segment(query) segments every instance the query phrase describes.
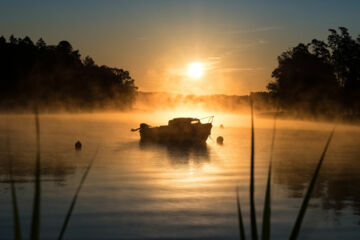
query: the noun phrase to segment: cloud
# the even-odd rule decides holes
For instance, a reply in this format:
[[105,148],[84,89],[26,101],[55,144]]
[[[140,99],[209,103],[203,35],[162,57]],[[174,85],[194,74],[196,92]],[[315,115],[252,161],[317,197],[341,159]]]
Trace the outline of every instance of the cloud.
[[277,30],[283,29],[279,26],[266,26],[264,27],[260,27],[252,29],[240,30],[233,30],[227,31],[224,33],[232,34],[249,33],[265,32]]
[[263,68],[259,67],[234,67],[230,68],[222,68],[216,69],[222,72],[233,72],[250,71],[256,71],[263,70]]
[[210,56],[212,57],[207,57],[207,59],[211,62],[215,62],[220,61],[222,57],[218,56]]
[[279,26],[266,26],[268,27],[263,27],[254,29],[250,32],[265,32],[269,31],[278,30],[282,28]]
[[262,39],[257,42],[260,44],[267,44],[269,42],[264,40],[262,40]]

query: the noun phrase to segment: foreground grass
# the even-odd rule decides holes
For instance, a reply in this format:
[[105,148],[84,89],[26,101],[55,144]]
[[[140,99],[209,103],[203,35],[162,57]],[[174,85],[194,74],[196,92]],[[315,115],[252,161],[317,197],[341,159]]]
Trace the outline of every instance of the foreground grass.
[[326,143],[323,151],[313,176],[306,193],[304,198],[299,212],[294,226],[292,232],[289,239],[294,240],[298,238],[298,237],[302,222],[306,212],[311,196],[312,193],[322,165],[328,148],[333,136],[335,129],[335,127],[331,132],[329,137]]
[[273,152],[275,143],[276,127],[276,115],[275,113],[274,119],[274,123],[272,136],[272,140],[270,152],[270,156],[268,174],[265,197],[264,206],[262,229],[262,233],[261,235],[263,240],[267,240],[270,239],[271,227],[271,177]]
[[[309,204],[310,199],[323,162],[327,151],[335,131],[335,126],[331,132],[328,138],[308,188],[305,195],[293,228],[289,238],[290,240],[294,240],[298,239],[299,233],[301,229],[302,222]],[[264,204],[262,230],[261,238],[264,240],[270,239],[271,227],[271,172],[273,153],[275,140],[276,128],[276,114],[274,117],[274,124],[273,128],[272,141],[270,153],[270,157]],[[254,201],[254,159],[255,155],[254,128],[253,103],[250,99],[251,115],[251,146],[250,169],[250,214],[251,220],[250,222],[251,236],[253,240],[258,240],[255,206]],[[240,240],[245,240],[245,232],[243,224],[243,218],[241,212],[240,201],[237,187],[236,192],[236,198],[238,213],[239,228],[240,236]]]
[[252,99],[250,99],[251,109],[251,153],[250,174],[250,206],[251,226],[251,233],[252,239],[257,240],[258,238],[257,228],[256,215],[255,204],[254,193],[255,189],[254,182],[254,159],[255,155],[254,148],[255,150],[254,137],[255,139],[254,130],[254,126],[253,107],[253,103]]
[[[40,141],[40,126],[39,115],[36,109],[34,112],[35,124],[36,148],[35,170],[34,173],[34,196],[32,212],[32,216],[30,234],[30,238],[28,239],[35,240],[40,239],[40,224],[41,216],[40,218],[41,202],[41,176]],[[17,202],[16,194],[15,185],[13,178],[12,159],[10,155],[9,139],[7,142],[7,147],[9,152],[8,156],[9,164],[9,170],[11,190],[11,201],[13,213],[14,237],[15,240],[21,240],[22,238],[18,207]],[[98,152],[98,147],[96,151],[82,177],[79,185],[75,193],[67,213],[58,238],[62,240],[69,222],[78,197],[84,183],[88,175],[91,168],[96,157]]]
[[35,110],[35,121],[36,143],[36,151],[35,172],[35,185],[34,194],[33,209],[31,227],[30,239],[35,240],[39,239],[40,229],[40,221],[41,189],[41,185],[40,180],[41,182],[41,177],[40,148],[40,127],[39,116],[37,110]]
[[76,191],[74,196],[67,213],[59,235],[58,240],[59,240],[63,239],[68,223],[72,215],[73,210],[75,206],[78,196],[83,185],[90,170],[97,155],[98,151],[98,148],[85,171],[78,187]]
[[12,166],[13,161],[12,157],[10,153],[10,149],[9,134],[7,137],[8,161],[9,167],[10,186],[11,192],[12,214],[13,214],[14,238],[15,240],[19,240],[22,239],[21,232],[21,227],[18,208],[15,184],[13,177],[13,164]]

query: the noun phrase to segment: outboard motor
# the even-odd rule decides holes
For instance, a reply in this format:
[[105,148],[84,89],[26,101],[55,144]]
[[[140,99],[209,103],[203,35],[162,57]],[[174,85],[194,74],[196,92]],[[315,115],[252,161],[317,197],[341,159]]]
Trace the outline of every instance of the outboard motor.
[[151,127],[149,125],[145,123],[141,123],[139,128],[135,129],[131,129],[131,131],[135,132],[136,131],[147,128]]
[[140,129],[149,128],[150,126],[149,125],[145,123],[141,123],[140,125]]

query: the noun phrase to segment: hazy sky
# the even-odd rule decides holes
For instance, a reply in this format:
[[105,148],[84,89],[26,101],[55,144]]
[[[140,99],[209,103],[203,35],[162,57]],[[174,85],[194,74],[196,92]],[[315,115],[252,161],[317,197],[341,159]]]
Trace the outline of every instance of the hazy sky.
[[[219,93],[232,94],[246,94],[251,91],[265,90],[266,85],[271,79],[271,73],[277,64],[276,57],[284,51],[300,42],[308,42],[315,38],[326,40],[328,29],[346,26],[354,37],[360,34],[360,0],[338,0],[309,1],[303,0],[253,1],[213,1],[209,0],[199,1],[172,1],[168,0],[158,1],[145,0],[113,1],[49,1],[32,1],[0,0],[0,34],[9,37],[11,33],[18,37],[30,36],[34,41],[41,37],[49,44],[56,44],[61,40],[68,40],[83,56],[90,55],[99,66],[103,64],[129,70],[141,91],[163,91],[205,94]],[[201,62],[205,68],[203,76],[196,80],[189,78],[186,73],[189,62]]]

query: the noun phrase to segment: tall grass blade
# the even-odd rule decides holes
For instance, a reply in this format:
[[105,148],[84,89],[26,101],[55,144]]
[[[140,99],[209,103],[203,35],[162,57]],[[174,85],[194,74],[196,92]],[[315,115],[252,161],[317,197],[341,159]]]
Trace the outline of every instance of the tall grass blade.
[[274,119],[274,123],[272,137],[272,142],[270,152],[270,158],[269,165],[267,182],[266,189],[264,207],[263,217],[262,230],[262,239],[265,240],[269,240],[270,238],[271,224],[271,177],[273,153],[275,140],[276,128],[276,115],[275,113]]
[[253,101],[251,97],[250,96],[251,116],[251,164],[250,171],[251,169],[250,184],[250,205],[251,225],[251,232],[252,238],[253,240],[257,240],[258,238],[257,228],[256,217],[255,203],[254,194],[254,125],[253,106]]
[[20,223],[18,207],[17,202],[16,190],[14,181],[13,176],[13,171],[12,160],[13,160],[10,154],[10,148],[9,139],[7,138],[8,157],[9,163],[10,186],[11,188],[12,205],[13,215],[14,237],[15,240],[19,240],[22,238],[21,235],[21,227]]
[[34,112],[35,118],[36,142],[36,153],[35,174],[35,187],[34,196],[33,209],[31,227],[30,239],[35,240],[39,239],[40,229],[40,197],[41,192],[40,177],[40,129],[39,116],[36,108]]
[[98,151],[98,148],[85,171],[78,187],[76,191],[70,206],[66,216],[63,224],[61,230],[60,234],[58,238],[59,240],[63,239],[68,223],[72,215],[73,210],[75,206],[77,199],[77,198],[82,187],[90,170],[97,155]]
[[245,233],[243,221],[241,210],[239,196],[239,190],[237,186],[236,189],[236,196],[237,204],[238,220],[239,226],[240,240],[244,240],[246,239],[245,237]]
[[299,212],[293,229],[291,233],[290,238],[292,240],[296,240],[298,237],[302,222],[308,206],[309,200],[310,202],[311,195],[317,179],[321,167],[326,153],[329,145],[332,139],[335,130],[335,126],[330,134],[323,151],[317,166],[311,181],[305,196],[304,198]]

